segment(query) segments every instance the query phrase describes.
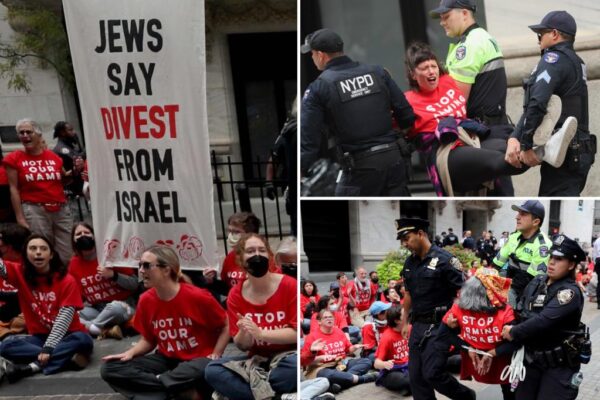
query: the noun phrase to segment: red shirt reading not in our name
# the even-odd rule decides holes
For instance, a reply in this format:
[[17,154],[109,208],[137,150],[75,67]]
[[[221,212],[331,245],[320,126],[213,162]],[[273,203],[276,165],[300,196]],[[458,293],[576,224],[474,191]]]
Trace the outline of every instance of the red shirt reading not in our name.
[[[111,279],[103,278],[97,270],[98,264],[97,259],[86,260],[75,253],[71,259],[68,268],[69,272],[76,280],[79,285],[82,294],[87,302],[91,304],[110,302],[114,300],[124,300],[131,296],[131,292],[120,287],[116,282]],[[133,272],[127,268],[118,272],[131,275]]]
[[355,304],[358,311],[363,311],[368,310],[370,306],[375,300],[377,296],[377,285],[373,284],[372,282],[368,281],[361,285],[357,284],[356,280],[348,282],[348,292],[349,296],[355,299]]
[[[23,268],[19,263],[4,262],[7,268],[7,275],[6,280],[18,290],[19,305],[25,318],[27,329],[30,334],[49,334],[60,309],[64,307],[73,307],[78,310],[83,308],[83,304],[79,290],[74,278],[68,274],[61,279],[55,274],[49,286],[46,276],[38,277],[36,288],[31,288],[25,280],[23,273]],[[87,331],[80,321],[76,312],[68,329],[69,332],[80,331]]]
[[464,310],[460,309],[457,304],[454,304],[444,317],[442,322],[446,323],[449,314],[452,313],[457,320],[461,331],[460,336],[474,348],[482,350],[490,350],[494,348],[503,340],[501,334],[503,326],[511,322],[515,319],[514,312],[511,306],[507,304],[504,309],[500,309],[494,314]]
[[[311,363],[315,356],[326,356],[322,362],[325,363],[333,361],[339,358],[345,358],[351,346],[351,344],[344,332],[338,328],[334,327],[331,333],[328,334],[323,332],[319,328],[317,331],[310,333],[306,338],[301,353],[301,365],[305,366]],[[321,339],[325,345],[322,350],[314,354],[310,350],[312,345],[317,339]]]
[[[281,277],[281,281],[278,287],[271,297],[268,298],[265,304],[258,305],[250,302],[242,296],[243,284],[237,285],[229,292],[227,303],[227,310],[229,318],[229,323],[230,333],[232,337],[238,333],[239,329],[237,326],[238,314],[246,317],[250,317],[254,323],[263,329],[271,330],[282,329],[288,327],[297,329],[298,320],[297,297],[297,280],[286,275],[275,274]],[[296,349],[296,344],[275,344],[259,341],[255,342],[250,350],[250,355],[258,354],[268,356],[283,351]]]
[[168,301],[164,301],[159,298],[154,287],[142,294],[138,303],[134,323],[135,327],[146,340],[157,346],[159,353],[167,357],[185,361],[200,357],[206,357],[214,351],[214,347],[225,323],[226,313],[220,305],[208,291],[182,282],[179,291],[175,297]]
[[398,365],[407,363],[409,359],[409,347],[407,338],[404,338],[401,333],[388,327],[382,334],[379,345],[376,352],[376,358],[384,361],[393,360],[394,364],[398,364]]
[[445,117],[452,116],[459,118],[466,118],[466,99],[456,84],[453,78],[448,75],[442,75],[439,80],[439,84],[437,88],[430,92],[416,91],[412,90],[405,92],[407,100],[413,108],[416,118],[413,127],[408,134],[408,138],[413,138],[420,133],[427,132],[435,132],[439,121]]
[[63,203],[66,201],[63,189],[62,178],[62,169],[63,163],[62,159],[53,152],[49,150],[44,150],[40,155],[30,155],[21,150],[16,150],[7,155],[3,161],[4,165],[12,168],[17,171],[19,191],[22,202],[41,203]]
[[[226,282],[227,286],[231,289],[240,282],[244,281],[246,278],[246,273],[244,270],[237,262],[235,250],[231,250],[226,256],[223,263],[220,275],[222,281]],[[275,264],[274,260],[270,258],[269,261],[269,271],[279,273],[281,272],[280,268]]]

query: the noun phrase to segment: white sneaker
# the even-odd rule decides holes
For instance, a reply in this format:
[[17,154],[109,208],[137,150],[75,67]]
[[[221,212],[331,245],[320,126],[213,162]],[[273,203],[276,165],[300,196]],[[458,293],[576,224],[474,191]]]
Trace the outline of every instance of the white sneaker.
[[544,146],[539,146],[533,150],[540,159],[555,168],[559,168],[563,163],[571,141],[576,133],[578,125],[577,119],[571,116],[566,119],[561,128],[555,133],[551,137]]
[[552,95],[547,105],[547,110],[542,121],[534,133],[533,138],[534,146],[541,146],[547,143],[551,136],[555,126],[559,119],[562,111],[562,103],[560,98],[556,95]]
[[286,394],[282,394],[280,398],[281,398],[281,400],[298,400],[297,393],[288,393]]

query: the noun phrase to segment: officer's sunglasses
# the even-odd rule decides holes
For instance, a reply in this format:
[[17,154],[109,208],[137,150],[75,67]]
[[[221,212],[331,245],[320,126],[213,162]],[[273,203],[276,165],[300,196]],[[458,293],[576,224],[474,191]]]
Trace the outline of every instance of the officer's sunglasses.
[[544,31],[538,32],[537,34],[538,42],[541,42],[542,37],[546,34],[551,32],[554,30],[546,30]]

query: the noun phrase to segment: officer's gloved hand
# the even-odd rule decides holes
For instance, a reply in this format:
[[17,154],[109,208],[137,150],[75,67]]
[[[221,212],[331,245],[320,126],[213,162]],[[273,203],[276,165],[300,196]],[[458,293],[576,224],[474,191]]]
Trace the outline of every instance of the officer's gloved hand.
[[266,196],[271,200],[275,200],[275,199],[277,195],[277,191],[272,182],[270,181],[269,181],[265,183],[265,188]]

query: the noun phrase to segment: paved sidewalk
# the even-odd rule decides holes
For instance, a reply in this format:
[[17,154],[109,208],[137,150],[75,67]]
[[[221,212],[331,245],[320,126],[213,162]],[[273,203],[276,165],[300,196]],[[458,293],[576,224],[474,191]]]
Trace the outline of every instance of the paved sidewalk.
[[[584,379],[579,392],[578,400],[595,400],[600,399],[600,310],[596,309],[597,303],[590,303],[586,300],[582,321],[590,327],[593,345],[592,358],[590,363],[582,367]],[[335,397],[340,400],[373,400],[412,399],[412,397],[402,397],[395,393],[386,389],[377,386],[373,383],[359,385],[344,391]],[[488,385],[475,382],[461,381],[465,385],[474,389],[477,393],[477,398],[484,400],[502,400],[501,388],[497,385]],[[438,394],[438,399],[447,399],[447,397]]]

